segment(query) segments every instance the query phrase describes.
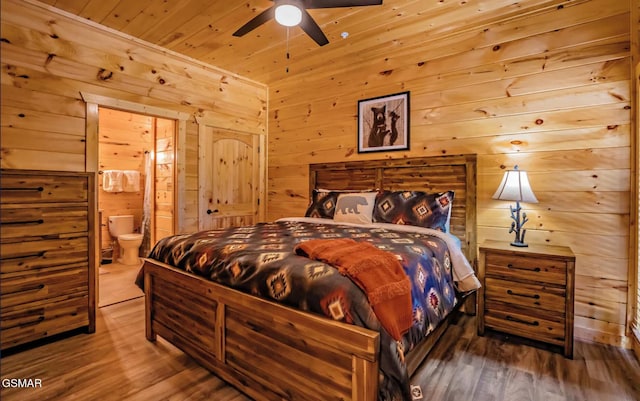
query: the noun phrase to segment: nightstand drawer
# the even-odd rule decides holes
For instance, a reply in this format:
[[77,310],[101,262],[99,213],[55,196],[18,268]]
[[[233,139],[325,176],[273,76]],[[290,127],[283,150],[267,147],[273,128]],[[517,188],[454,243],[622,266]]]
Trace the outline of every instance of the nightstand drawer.
[[528,282],[532,281],[546,283],[561,285],[565,285],[567,280],[566,275],[567,266],[565,260],[560,260],[545,258],[539,258],[527,256],[500,254],[502,253],[488,253],[486,256],[486,273],[487,277],[493,277],[520,280]]
[[516,310],[503,310],[495,306],[484,312],[485,326],[499,331],[511,334],[557,345],[565,345],[565,327],[564,318],[558,321],[551,319],[546,319],[540,316],[534,316],[525,311],[522,313]]
[[511,281],[496,279],[487,277],[485,295],[487,302],[494,301],[501,302],[535,308],[540,308],[558,313],[563,317],[565,313],[565,301],[566,293],[565,288],[553,287],[537,284],[529,284]]

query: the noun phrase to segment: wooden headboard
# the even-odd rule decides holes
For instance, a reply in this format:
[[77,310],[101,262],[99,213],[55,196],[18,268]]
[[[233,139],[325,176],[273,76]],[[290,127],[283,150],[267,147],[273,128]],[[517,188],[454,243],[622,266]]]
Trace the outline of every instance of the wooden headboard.
[[475,264],[477,256],[476,221],[476,154],[470,155],[459,155],[359,161],[314,164],[310,164],[310,192],[315,188],[342,190],[346,189],[367,190],[373,189],[400,190],[413,190],[429,192],[442,192],[450,190],[455,191],[450,225],[452,234],[456,235],[461,241],[463,250],[470,262]]

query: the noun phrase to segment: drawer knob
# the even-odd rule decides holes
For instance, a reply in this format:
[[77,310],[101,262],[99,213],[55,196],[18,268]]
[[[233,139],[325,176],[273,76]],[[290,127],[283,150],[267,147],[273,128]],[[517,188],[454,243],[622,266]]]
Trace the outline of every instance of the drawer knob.
[[510,263],[506,266],[510,269],[523,270],[536,272],[540,272],[541,271],[541,267],[529,268],[517,266],[514,266],[514,265]]
[[538,321],[534,321],[532,322],[517,318],[508,315],[507,314],[506,319],[513,322],[520,323],[532,326],[539,326],[539,322]]
[[509,289],[508,291],[507,289],[507,294],[515,296],[530,298],[536,299],[540,299],[540,295],[536,294],[531,295],[529,294],[518,293],[513,291]]
[[5,191],[35,191],[40,192],[44,191],[44,187],[38,186],[40,187],[4,187],[0,188],[0,190]]
[[31,225],[35,224],[36,225],[43,224],[45,220],[41,219],[37,219],[39,220],[32,220],[18,221],[0,222],[0,225]]
[[44,256],[46,252],[44,251],[38,251],[40,252],[27,253],[19,255],[4,256],[0,256],[0,261],[5,261],[23,259],[35,258],[39,258]]
[[37,325],[46,319],[45,318],[44,316],[39,316],[36,320],[29,322],[24,323],[20,325],[19,326],[23,328],[25,327]]
[[27,322],[11,324],[12,325],[8,325],[2,330],[7,330],[13,328],[22,328],[37,325],[46,319],[45,318],[44,316],[39,316],[35,319]]
[[29,292],[37,292],[45,288],[47,286],[44,284],[37,284],[37,285],[27,288],[18,289],[13,291],[6,291],[2,294],[4,295],[23,294]]

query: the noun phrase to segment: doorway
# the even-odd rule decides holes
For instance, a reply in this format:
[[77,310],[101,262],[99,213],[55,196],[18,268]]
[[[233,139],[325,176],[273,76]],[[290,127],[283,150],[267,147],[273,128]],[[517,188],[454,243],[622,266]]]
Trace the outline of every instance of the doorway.
[[142,234],[142,241],[135,251],[138,257],[146,257],[156,240],[174,233],[175,146],[176,140],[176,120],[104,107],[98,107],[98,180],[97,191],[99,226],[98,308],[144,296],[142,292],[135,284],[135,279],[142,264],[141,258],[137,264],[122,257],[121,244],[111,232],[108,219],[113,216],[132,216],[132,233]]

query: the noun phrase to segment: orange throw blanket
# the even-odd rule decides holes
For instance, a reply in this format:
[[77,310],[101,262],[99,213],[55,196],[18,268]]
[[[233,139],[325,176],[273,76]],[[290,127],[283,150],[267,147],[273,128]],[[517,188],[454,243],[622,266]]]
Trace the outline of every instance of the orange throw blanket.
[[382,250],[367,242],[359,242],[346,239],[321,239],[305,241],[297,245],[295,249],[297,254],[327,263],[337,268],[340,273],[348,277],[365,292],[375,314],[382,325],[395,340],[400,340],[403,334],[408,331],[412,324],[412,312],[411,283],[401,264],[393,254]]

